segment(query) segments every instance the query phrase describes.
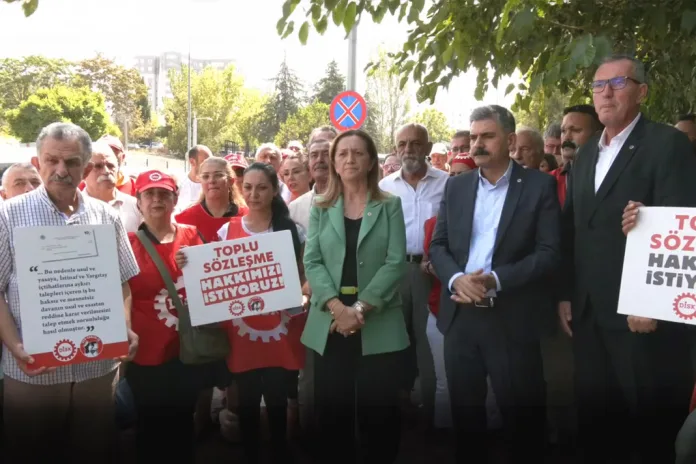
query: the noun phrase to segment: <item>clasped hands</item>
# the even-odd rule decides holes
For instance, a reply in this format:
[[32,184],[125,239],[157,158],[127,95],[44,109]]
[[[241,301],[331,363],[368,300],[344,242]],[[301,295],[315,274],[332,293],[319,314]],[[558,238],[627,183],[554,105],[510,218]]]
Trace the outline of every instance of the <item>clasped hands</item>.
[[338,299],[333,299],[327,303],[327,307],[330,311],[334,319],[330,327],[329,333],[337,332],[341,334],[345,337],[352,335],[363,327],[365,322],[363,314],[362,314],[353,307],[343,305]]
[[495,277],[491,274],[483,274],[483,268],[471,273],[462,275],[456,278],[452,285],[452,294],[451,299],[457,303],[462,304],[469,304],[479,302],[484,299],[487,292],[497,287],[497,283]]

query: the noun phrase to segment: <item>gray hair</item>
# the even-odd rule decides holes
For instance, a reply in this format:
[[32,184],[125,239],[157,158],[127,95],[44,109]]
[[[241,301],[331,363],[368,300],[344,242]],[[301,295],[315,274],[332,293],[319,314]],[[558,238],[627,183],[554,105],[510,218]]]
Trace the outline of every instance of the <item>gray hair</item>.
[[8,181],[10,173],[17,170],[30,170],[35,172],[38,174],[36,167],[32,163],[28,162],[24,162],[20,163],[15,163],[10,166],[3,172],[2,177],[0,182],[4,190],[8,188],[6,184]]
[[319,135],[323,133],[330,133],[331,137],[327,141],[331,142],[335,138],[336,138],[338,134],[335,128],[327,125],[328,126],[321,126],[316,128],[312,130],[309,137],[309,141],[307,147],[307,151],[316,137],[317,139]]
[[275,144],[271,143],[263,143],[257,150],[254,158],[258,158],[260,154],[264,151],[269,150],[271,150],[275,152],[280,156],[280,150]]
[[409,123],[404,125],[403,125],[395,131],[394,135],[394,139],[395,143],[398,142],[397,138],[399,133],[408,128],[414,128],[422,132],[426,136],[426,141],[430,141],[429,133],[427,129],[423,124],[417,123]]
[[502,128],[506,134],[514,133],[516,126],[515,118],[509,110],[499,105],[488,105],[474,109],[470,117],[470,122],[486,120],[491,119],[496,121]]
[[644,63],[633,56],[625,54],[613,54],[608,56],[603,59],[600,65],[626,60],[632,62],[633,72],[634,75],[632,77],[641,83],[647,83],[647,76]]
[[557,123],[551,123],[547,128],[544,134],[544,138],[561,138],[561,134],[562,132],[561,128],[561,124]]
[[468,130],[459,130],[457,131],[456,131],[452,138],[453,139],[461,138],[466,137],[470,138],[470,131]]
[[91,158],[92,150],[92,142],[88,133],[83,129],[75,124],[63,122],[55,122],[43,128],[40,133],[36,141],[37,155],[41,154],[41,146],[46,138],[50,138],[56,140],[70,140],[77,141],[81,148],[81,157],[83,164],[87,164]]
[[522,134],[526,134],[531,137],[532,141],[536,148],[538,153],[542,155],[544,154],[544,139],[540,133],[540,132],[535,129],[528,127],[522,127],[517,130],[516,134],[518,135]]

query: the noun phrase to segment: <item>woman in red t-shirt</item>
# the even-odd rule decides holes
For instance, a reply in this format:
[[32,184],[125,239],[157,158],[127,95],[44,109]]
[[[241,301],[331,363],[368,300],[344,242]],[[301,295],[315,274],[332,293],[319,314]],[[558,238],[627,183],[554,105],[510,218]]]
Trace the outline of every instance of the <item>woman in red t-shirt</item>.
[[[304,367],[305,350],[300,340],[305,321],[305,314],[291,315],[288,310],[236,319],[226,323],[231,348],[227,363],[238,388],[238,415],[243,447],[250,463],[258,463],[260,448],[259,430],[261,397],[265,402],[270,428],[273,462],[287,462],[289,458],[286,435],[289,379]],[[254,163],[245,170],[243,181],[243,197],[250,211],[243,217],[234,217],[218,231],[219,240],[232,240],[282,230],[290,230],[302,282],[304,281],[301,263],[304,234],[300,227],[290,219],[288,208],[279,193],[279,180],[272,166],[261,163]],[[182,252],[177,257],[178,266],[185,266],[186,258]]]
[[176,223],[194,225],[201,233],[207,242],[218,241],[217,233],[220,228],[229,221],[231,217],[242,216],[249,210],[237,188],[235,181],[235,175],[231,167],[225,159],[212,157],[205,160],[200,167],[199,176],[201,183],[201,197],[199,202],[191,206],[175,216]]
[[[193,412],[200,387],[201,367],[183,365],[178,358],[179,353],[178,316],[160,273],[136,233],[129,233],[130,242],[140,270],[138,275],[129,280],[132,297],[132,329],[139,337],[139,348],[133,361],[127,366],[126,379],[133,395],[137,417],[136,441],[138,462],[145,462],[155,456],[163,462],[194,462],[193,435]],[[203,243],[196,227],[172,224],[172,213],[177,201],[177,185],[171,177],[161,171],[147,171],[138,177],[136,183],[137,205],[145,219],[140,228],[154,246],[174,282],[181,300],[187,300],[181,271],[175,263],[175,254],[181,247],[199,245]]]

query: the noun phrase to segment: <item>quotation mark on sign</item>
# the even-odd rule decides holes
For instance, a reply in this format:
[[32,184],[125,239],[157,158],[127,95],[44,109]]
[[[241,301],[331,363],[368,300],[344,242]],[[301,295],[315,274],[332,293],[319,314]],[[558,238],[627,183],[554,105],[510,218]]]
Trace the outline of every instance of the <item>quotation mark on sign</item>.
[[31,266],[29,269],[30,272],[37,272],[38,270],[38,266]]
[[91,332],[95,330],[95,326],[87,326],[86,329],[87,332]]

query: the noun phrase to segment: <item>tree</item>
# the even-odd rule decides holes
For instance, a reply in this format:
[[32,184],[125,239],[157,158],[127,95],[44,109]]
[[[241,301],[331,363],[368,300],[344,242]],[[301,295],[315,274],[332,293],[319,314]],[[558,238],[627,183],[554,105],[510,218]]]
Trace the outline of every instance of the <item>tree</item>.
[[139,123],[144,124],[150,120],[150,112],[148,100],[148,89],[141,75],[134,69],[128,69],[97,53],[96,57],[80,61],[76,66],[76,85],[88,87],[103,94],[116,120],[123,124],[128,123],[136,130]]
[[393,139],[395,131],[405,122],[410,106],[407,96],[409,92],[400,89],[399,78],[393,68],[393,62],[385,50],[381,49],[376,60],[380,65],[373,69],[367,80],[366,100],[370,102],[368,108],[368,114],[366,125],[369,129],[379,151],[383,153],[390,153],[394,144]]
[[329,105],[320,101],[314,101],[314,102],[300,109],[286,120],[281,126],[279,131],[275,138],[274,143],[280,147],[285,147],[289,141],[295,140],[299,140],[307,143],[312,130],[321,126],[330,125],[329,109]]
[[235,116],[238,137],[241,144],[246,147],[253,147],[262,143],[260,137],[260,129],[264,115],[264,110],[269,100],[268,95],[262,95],[258,90],[252,89],[246,89],[242,96],[243,100],[240,110]]
[[[245,102],[244,78],[236,71],[235,66],[231,65],[222,70],[208,67],[199,73],[191,72],[191,85],[192,107],[198,118],[197,142],[209,146],[215,153],[225,147],[225,142],[237,140],[239,136],[238,127],[240,115],[244,114],[243,106]],[[173,97],[164,99],[164,113],[168,128],[167,144],[172,151],[184,154],[187,147],[187,117],[188,99],[187,94],[188,68],[183,66],[181,70],[171,70],[169,75]]]
[[274,139],[279,130],[281,125],[292,115],[298,111],[304,98],[304,89],[302,83],[293,71],[288,66],[286,59],[284,59],[275,78],[272,79],[275,85],[274,93],[272,97],[265,106],[264,113],[260,128],[260,137],[262,142],[266,142]]
[[[285,0],[277,31],[285,38],[295,31],[295,21],[304,21],[299,29],[300,40],[307,39],[310,26],[323,35],[330,20],[348,33],[362,15],[369,15],[378,24],[387,13],[412,26],[401,51],[395,54],[395,64],[402,78],[402,87],[410,77],[419,84],[418,101],[433,101],[439,88],[447,87],[453,78],[473,67],[479,73],[475,95],[480,101],[491,83],[496,88],[500,79],[520,71],[527,81],[519,85],[516,106],[527,111],[533,95],[540,89],[557,89],[574,103],[587,96],[594,69],[612,51],[634,54],[646,63],[650,71],[651,90],[645,110],[655,119],[672,119],[675,113],[691,107],[696,99],[696,87],[690,84],[696,81],[696,40],[696,4],[691,0],[673,0],[669,2],[627,1],[597,2],[593,0],[563,1],[533,0],[432,0],[426,12],[424,0]],[[508,93],[516,89],[512,83],[507,89]]]
[[341,92],[345,90],[346,85],[344,76],[340,74],[337,62],[332,60],[327,67],[325,76],[315,85],[314,90],[315,94],[313,100],[322,102],[328,105],[330,105],[335,97]]
[[22,2],[22,8],[26,17],[30,16],[34,13],[38,6],[38,0],[3,0],[7,3]]
[[454,130],[450,126],[445,115],[437,109],[431,108],[427,108],[420,112],[414,117],[413,121],[424,125],[427,129],[430,137],[430,141],[434,143],[442,142],[448,144],[454,134]]
[[[528,111],[522,110],[517,111],[515,117],[518,126],[525,126],[537,129],[543,133],[549,124],[556,122],[560,123],[563,116],[563,109],[568,105],[569,97],[561,94],[559,91],[541,89],[532,96]],[[582,101],[576,103],[588,103],[588,101]]]
[[92,139],[96,139],[107,133],[120,134],[117,127],[112,124],[106,111],[104,97],[98,93],[86,88],[77,89],[64,86],[56,86],[49,89],[40,89],[19,105],[17,109],[9,110],[5,115],[9,123],[12,133],[24,143],[34,142],[41,129],[47,125],[56,121],[71,122],[83,128],[89,134]]

